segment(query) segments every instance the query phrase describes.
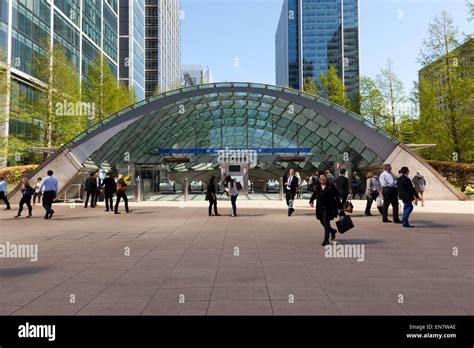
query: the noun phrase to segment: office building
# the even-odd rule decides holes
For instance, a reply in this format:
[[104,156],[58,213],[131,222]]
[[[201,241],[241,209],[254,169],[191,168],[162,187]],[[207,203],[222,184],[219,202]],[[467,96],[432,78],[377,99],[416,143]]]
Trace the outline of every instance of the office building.
[[119,41],[120,73],[118,78],[135,91],[136,99],[141,100],[145,98],[145,0],[120,0],[120,11]]
[[276,84],[302,90],[305,77],[311,77],[318,83],[320,79],[320,72],[326,73],[331,64],[337,69],[339,76],[343,82],[350,97],[357,96],[359,89],[359,55],[358,0],[284,0],[281,14],[276,34]]
[[181,69],[182,73],[182,85],[188,86],[211,83],[214,81],[211,70],[208,66],[199,65],[182,65]]
[[181,64],[180,27],[181,13],[180,0],[147,0],[145,4],[145,91],[147,97],[179,87],[181,80]]

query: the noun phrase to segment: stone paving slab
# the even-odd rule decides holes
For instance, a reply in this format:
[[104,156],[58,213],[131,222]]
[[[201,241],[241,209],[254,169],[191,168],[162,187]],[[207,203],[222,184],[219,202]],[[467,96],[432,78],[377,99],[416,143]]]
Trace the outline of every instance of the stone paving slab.
[[[380,216],[367,217],[361,214],[362,202],[357,202],[353,220],[357,227],[343,235],[338,234],[335,245],[364,247],[363,261],[353,257],[325,257],[326,250],[320,245],[324,231],[305,201],[297,201],[295,216],[288,217],[283,202],[273,201],[239,201],[239,217],[229,218],[228,202],[219,202],[221,217],[208,217],[205,202],[158,202],[154,204],[132,204],[132,214],[105,214],[102,207],[95,209],[72,208],[68,205],[55,205],[56,214],[52,220],[43,220],[41,208],[36,206],[31,219],[13,219],[11,211],[0,211],[0,244],[38,244],[38,259],[35,263],[26,258],[0,258],[0,315],[99,315],[358,315],[394,315],[473,314],[474,279],[472,270],[474,250],[472,202],[447,202],[445,212],[439,202],[428,202],[426,208],[416,207],[411,219],[414,229],[405,229],[395,224],[382,224]],[[75,303],[70,303],[71,295],[75,295]],[[456,215],[455,203],[460,204]]]

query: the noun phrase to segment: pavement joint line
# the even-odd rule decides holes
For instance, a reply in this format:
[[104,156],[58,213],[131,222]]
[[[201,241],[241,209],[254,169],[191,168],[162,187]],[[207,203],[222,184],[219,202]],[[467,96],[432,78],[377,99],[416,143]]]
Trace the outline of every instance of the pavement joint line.
[[[174,268],[167,274],[165,278],[161,284],[153,294],[150,298],[150,299],[140,312],[141,316],[145,310],[152,302],[153,299],[159,291],[163,286],[168,278],[173,272]],[[192,244],[192,242],[196,239],[200,232],[198,232],[194,237],[193,239],[176,263],[176,265],[178,265]],[[182,224],[178,226],[166,237],[166,238],[161,241],[158,245],[160,244],[166,239],[176,232],[182,225]],[[198,211],[195,212],[195,213],[190,216],[187,220],[197,215]],[[181,215],[179,210],[178,209],[177,215]],[[206,225],[202,224],[201,230]],[[149,254],[151,251],[150,249]]]
[[[221,267],[222,258],[224,253],[227,237],[229,226],[231,222],[232,217],[227,217],[227,221],[226,226],[224,233],[224,237],[222,245],[221,252],[219,258],[219,262],[217,267],[216,276],[215,276],[211,290],[210,298],[208,307],[206,311],[206,316],[209,315],[210,303],[211,305],[213,295],[214,293],[215,286]],[[206,221],[210,220],[210,217],[208,216]],[[224,215],[221,216],[224,217]]]

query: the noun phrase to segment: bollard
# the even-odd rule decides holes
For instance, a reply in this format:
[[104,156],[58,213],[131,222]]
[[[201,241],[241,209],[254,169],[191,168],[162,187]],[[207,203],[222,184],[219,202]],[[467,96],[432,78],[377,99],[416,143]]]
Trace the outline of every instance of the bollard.
[[284,197],[283,193],[284,189],[283,182],[283,177],[280,177],[279,180],[279,194],[281,202],[283,199],[283,195]]
[[184,193],[184,202],[187,202],[189,198],[188,195],[189,197],[189,182],[188,178],[185,178]]

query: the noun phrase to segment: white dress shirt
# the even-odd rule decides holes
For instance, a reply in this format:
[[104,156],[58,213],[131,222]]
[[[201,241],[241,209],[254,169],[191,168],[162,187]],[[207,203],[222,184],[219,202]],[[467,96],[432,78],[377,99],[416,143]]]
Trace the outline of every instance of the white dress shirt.
[[397,183],[393,175],[390,173],[386,171],[384,171],[380,176],[379,181],[382,188],[389,187],[395,188],[397,187]]

